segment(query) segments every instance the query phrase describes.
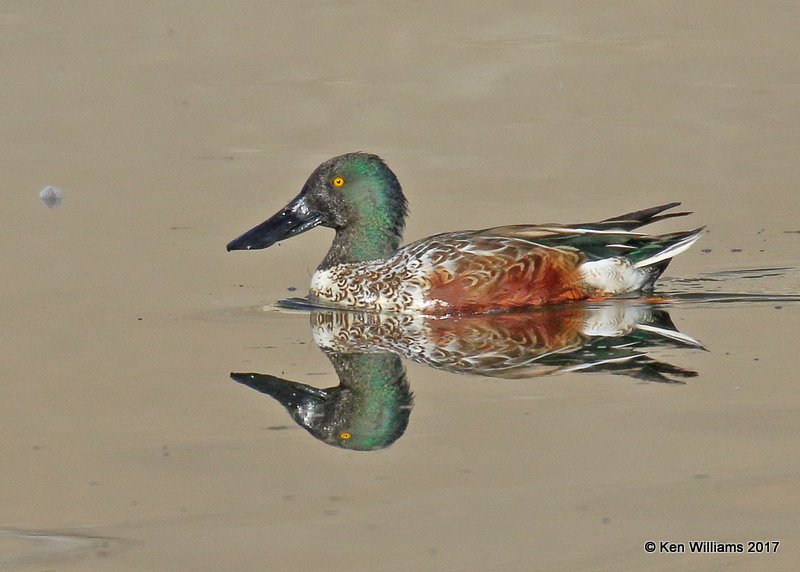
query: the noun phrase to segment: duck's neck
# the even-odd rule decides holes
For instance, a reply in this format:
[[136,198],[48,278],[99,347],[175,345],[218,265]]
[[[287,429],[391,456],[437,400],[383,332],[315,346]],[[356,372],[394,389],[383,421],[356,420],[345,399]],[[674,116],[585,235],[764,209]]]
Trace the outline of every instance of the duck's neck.
[[336,229],[336,234],[331,247],[319,267],[320,271],[341,264],[388,258],[397,252],[401,241],[406,213],[406,199],[400,194],[396,199],[385,199],[376,204],[372,204],[368,201],[360,202],[357,208],[357,215],[351,223],[344,227]]
[[378,229],[360,228],[337,229],[334,240],[326,256],[318,268],[325,269],[341,264],[388,258],[397,251],[400,241],[400,237],[387,235]]

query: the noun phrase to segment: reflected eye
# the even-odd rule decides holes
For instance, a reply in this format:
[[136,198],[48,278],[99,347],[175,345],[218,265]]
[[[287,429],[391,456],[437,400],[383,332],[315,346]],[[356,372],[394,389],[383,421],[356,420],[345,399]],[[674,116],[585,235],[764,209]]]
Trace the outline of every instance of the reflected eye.
[[347,440],[351,438],[351,434],[347,432],[344,432],[340,434],[340,438],[344,440]]
[[333,186],[337,188],[342,188],[340,187],[344,186],[345,182],[344,178],[340,177],[336,177],[331,181]]

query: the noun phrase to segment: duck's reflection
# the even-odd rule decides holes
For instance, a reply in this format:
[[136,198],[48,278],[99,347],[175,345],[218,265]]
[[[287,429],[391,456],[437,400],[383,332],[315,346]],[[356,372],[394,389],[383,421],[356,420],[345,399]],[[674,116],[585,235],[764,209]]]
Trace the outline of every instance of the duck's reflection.
[[655,382],[680,383],[697,373],[648,356],[647,351],[660,347],[703,349],[699,342],[679,332],[664,309],[640,303],[619,300],[598,305],[583,304],[490,315],[447,317],[404,315],[382,315],[319,309],[310,312],[313,339],[331,361],[339,379],[339,386],[321,389],[266,374],[252,373],[232,373],[233,379],[274,398],[284,405],[297,423],[323,442],[347,449],[370,450],[385,448],[402,435],[407,425],[413,399],[400,356],[436,368],[456,373],[518,379],[575,371],[612,373]]
[[339,386],[321,389],[273,376],[253,373],[234,373],[230,376],[235,380],[272,397],[284,405],[296,423],[308,430],[314,437],[328,444],[353,450],[372,450],[386,448],[405,432],[413,402],[413,398],[401,360],[397,355],[389,353],[367,354],[327,352],[339,379]]

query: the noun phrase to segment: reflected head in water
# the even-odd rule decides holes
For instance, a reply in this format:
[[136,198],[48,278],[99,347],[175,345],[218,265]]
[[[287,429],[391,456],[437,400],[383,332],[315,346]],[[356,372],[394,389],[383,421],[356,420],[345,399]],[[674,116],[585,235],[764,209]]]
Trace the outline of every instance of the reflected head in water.
[[405,432],[413,404],[413,398],[400,357],[393,354],[347,354],[329,353],[328,357],[334,366],[340,383],[335,387],[321,389],[273,376],[254,373],[231,373],[233,379],[279,401],[289,412],[293,419],[315,437],[327,444],[347,449],[366,451],[385,448],[390,445]]
[[[297,423],[326,444],[348,449],[373,450],[386,447],[401,437],[407,426],[414,402],[400,357],[453,373],[508,379],[523,379],[570,372],[594,372],[626,376],[645,381],[680,384],[697,373],[658,359],[648,353],[659,348],[705,349],[699,342],[677,330],[664,309],[636,302],[620,300],[595,305],[585,304],[543,308],[525,312],[464,316],[384,315],[312,308],[310,316],[313,339],[333,364],[340,385],[322,390],[270,375],[254,373],[233,373],[231,378],[281,402]],[[305,301],[288,301],[285,305],[293,309],[310,308]]]

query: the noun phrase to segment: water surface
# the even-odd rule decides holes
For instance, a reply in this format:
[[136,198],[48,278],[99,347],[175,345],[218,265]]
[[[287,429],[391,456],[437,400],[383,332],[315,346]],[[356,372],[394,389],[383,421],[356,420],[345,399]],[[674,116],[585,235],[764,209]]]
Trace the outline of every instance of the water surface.
[[[0,92],[1,258],[4,262],[0,418],[4,457],[0,505],[0,570],[666,570],[670,569],[794,570],[798,561],[800,497],[798,354],[800,229],[799,9],[794,3],[591,4],[513,5],[332,2],[202,3],[4,3],[0,10],[0,44],[5,82]],[[396,171],[411,204],[407,241],[443,231],[517,223],[594,220],[679,199],[694,216],[661,224],[662,232],[706,224],[710,233],[668,268],[654,312],[667,312],[674,329],[702,345],[666,343],[633,348],[611,342],[593,352],[628,352],[618,369],[576,367],[585,362],[545,363],[555,375],[477,375],[395,354],[414,397],[404,432],[387,446],[366,452],[330,446],[302,429],[279,402],[230,379],[230,373],[263,373],[318,389],[337,387],[340,379],[314,339],[309,313],[263,311],[283,298],[301,296],[332,235],[321,228],[261,253],[226,253],[226,242],[286,204],[321,160],[353,149],[379,153]],[[780,540],[779,554],[646,554],[644,541]],[[665,383],[619,370],[637,363],[669,364]],[[58,208],[43,207],[38,193],[49,185],[62,191]]]

